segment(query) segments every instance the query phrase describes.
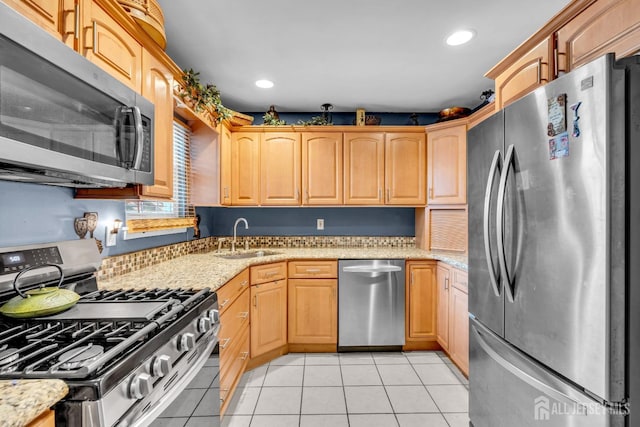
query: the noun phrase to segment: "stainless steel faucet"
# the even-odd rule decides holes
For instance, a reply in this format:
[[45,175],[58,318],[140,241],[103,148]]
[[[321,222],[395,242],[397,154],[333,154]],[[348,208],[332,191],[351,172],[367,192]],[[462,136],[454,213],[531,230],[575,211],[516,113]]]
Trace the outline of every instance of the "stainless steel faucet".
[[249,228],[248,223],[246,219],[241,217],[236,220],[234,224],[233,233],[233,239],[231,243],[231,252],[235,252],[236,248],[237,238],[237,227],[240,222],[244,222],[245,226],[245,230]]

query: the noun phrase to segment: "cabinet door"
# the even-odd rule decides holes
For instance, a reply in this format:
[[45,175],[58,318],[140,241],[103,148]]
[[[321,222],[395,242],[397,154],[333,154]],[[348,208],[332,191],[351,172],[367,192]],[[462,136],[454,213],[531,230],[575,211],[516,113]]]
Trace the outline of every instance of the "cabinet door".
[[437,322],[436,315],[437,290],[436,281],[436,262],[408,262],[407,267],[408,272],[407,279],[407,308],[406,312],[407,320],[407,341],[423,341],[436,340],[436,326]]
[[142,95],[154,104],[154,186],[144,186],[142,192],[144,196],[171,199],[173,192],[173,78],[171,72],[159,61],[147,51],[143,49],[143,67],[145,76]]
[[385,138],[385,182],[386,188],[385,203],[393,205],[425,205],[426,201],[426,177],[426,146],[424,133],[386,133]]
[[495,81],[496,93],[496,107],[500,109],[520,98],[536,88],[545,84],[549,81],[551,75],[550,58],[552,58],[552,48],[553,44],[550,39],[545,39],[539,44],[512,64],[504,71],[496,77]]
[[232,133],[231,192],[231,205],[258,205],[259,201],[260,155],[260,133]]
[[288,284],[288,305],[289,309],[288,326],[288,342],[300,344],[337,344],[337,279],[289,279]]
[[231,141],[232,139],[231,132],[223,123],[220,127],[220,204],[225,206],[232,205],[231,194],[232,171],[231,148]]
[[384,186],[384,133],[344,133],[344,204],[349,205],[377,205],[384,204],[383,194]]
[[448,267],[439,263],[437,266],[436,274],[437,288],[437,341],[447,352],[449,348],[449,296],[450,292],[449,288],[450,282],[450,271]]
[[302,171],[303,205],[342,205],[343,197],[343,146],[341,133],[302,133]]
[[277,206],[290,205],[300,205],[301,146],[300,133],[292,132],[290,133],[268,133],[262,135],[260,151],[260,180],[261,186],[260,197],[261,205],[273,205]]
[[64,42],[71,48],[76,48],[74,41],[78,38],[80,29],[77,27],[76,15],[79,6],[72,0],[2,0],[7,4],[23,15],[37,24],[58,39]]
[[287,344],[287,280],[281,280],[251,287],[251,320],[250,324],[251,336],[251,357],[253,358]]
[[142,46],[95,2],[88,1],[83,3],[84,11],[84,48],[82,53],[90,60],[133,89],[140,93],[142,86]]
[[640,51],[640,27],[638,19],[640,15],[640,2],[633,0],[600,0],[593,3],[586,9],[558,30],[557,34],[558,56],[558,72],[568,72],[575,68],[609,52],[615,53],[617,58],[633,55]]
[[428,186],[428,204],[466,204],[466,125],[458,125],[454,127],[436,130],[427,132]]
[[468,375],[469,357],[469,329],[468,306],[468,295],[462,290],[456,287],[452,287],[450,298],[450,319],[449,354],[452,360],[460,367],[463,372]]

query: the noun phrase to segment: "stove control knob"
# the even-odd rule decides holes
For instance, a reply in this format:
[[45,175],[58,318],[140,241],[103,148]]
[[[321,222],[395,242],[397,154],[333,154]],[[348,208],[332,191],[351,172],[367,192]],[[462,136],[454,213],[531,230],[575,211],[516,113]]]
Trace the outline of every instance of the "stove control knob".
[[212,326],[212,324],[211,320],[207,317],[203,317],[198,320],[198,332],[200,333],[204,333],[210,330]]
[[192,333],[185,333],[178,338],[178,350],[182,352],[186,352],[190,350],[195,347],[195,335]]
[[149,374],[141,373],[134,376],[131,381],[129,385],[129,394],[130,398],[137,399],[141,399],[146,396],[151,392],[153,388],[153,383],[152,378]]
[[171,360],[170,356],[164,354],[154,358],[152,362],[151,371],[151,375],[158,377],[163,377],[169,373],[172,367]]
[[215,324],[219,322],[219,310],[215,309],[214,309],[207,311],[207,314],[212,324]]

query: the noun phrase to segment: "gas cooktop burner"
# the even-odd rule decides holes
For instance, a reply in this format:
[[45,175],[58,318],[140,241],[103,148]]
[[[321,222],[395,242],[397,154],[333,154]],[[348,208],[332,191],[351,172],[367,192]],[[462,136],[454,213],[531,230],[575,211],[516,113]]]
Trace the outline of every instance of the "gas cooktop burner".
[[59,362],[63,362],[60,366],[61,369],[66,370],[72,370],[86,365],[101,356],[104,352],[104,348],[99,345],[93,345],[89,344],[89,345],[72,349],[60,355],[58,359]]
[[19,358],[19,355],[17,349],[13,348],[7,348],[7,346],[3,346],[5,347],[1,349],[0,354],[0,367],[6,365],[10,364]]

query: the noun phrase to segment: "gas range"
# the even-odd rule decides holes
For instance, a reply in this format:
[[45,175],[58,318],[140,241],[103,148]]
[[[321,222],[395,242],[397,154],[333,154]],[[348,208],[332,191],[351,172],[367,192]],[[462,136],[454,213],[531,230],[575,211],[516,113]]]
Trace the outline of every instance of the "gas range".
[[[88,278],[86,270],[70,275],[63,286],[75,287],[81,298],[73,307],[61,313],[29,319],[11,319],[0,316],[0,379],[43,378],[59,378],[69,386],[69,394],[55,406],[57,426],[96,426],[140,427],[150,424],[186,386],[197,374],[216,345],[219,326],[216,294],[206,288],[202,290],[173,289],[121,290],[97,290],[94,271]],[[16,248],[0,249],[0,255],[15,252]],[[61,257],[64,265],[65,250],[61,250]],[[0,292],[0,301],[9,297],[4,295]]]

